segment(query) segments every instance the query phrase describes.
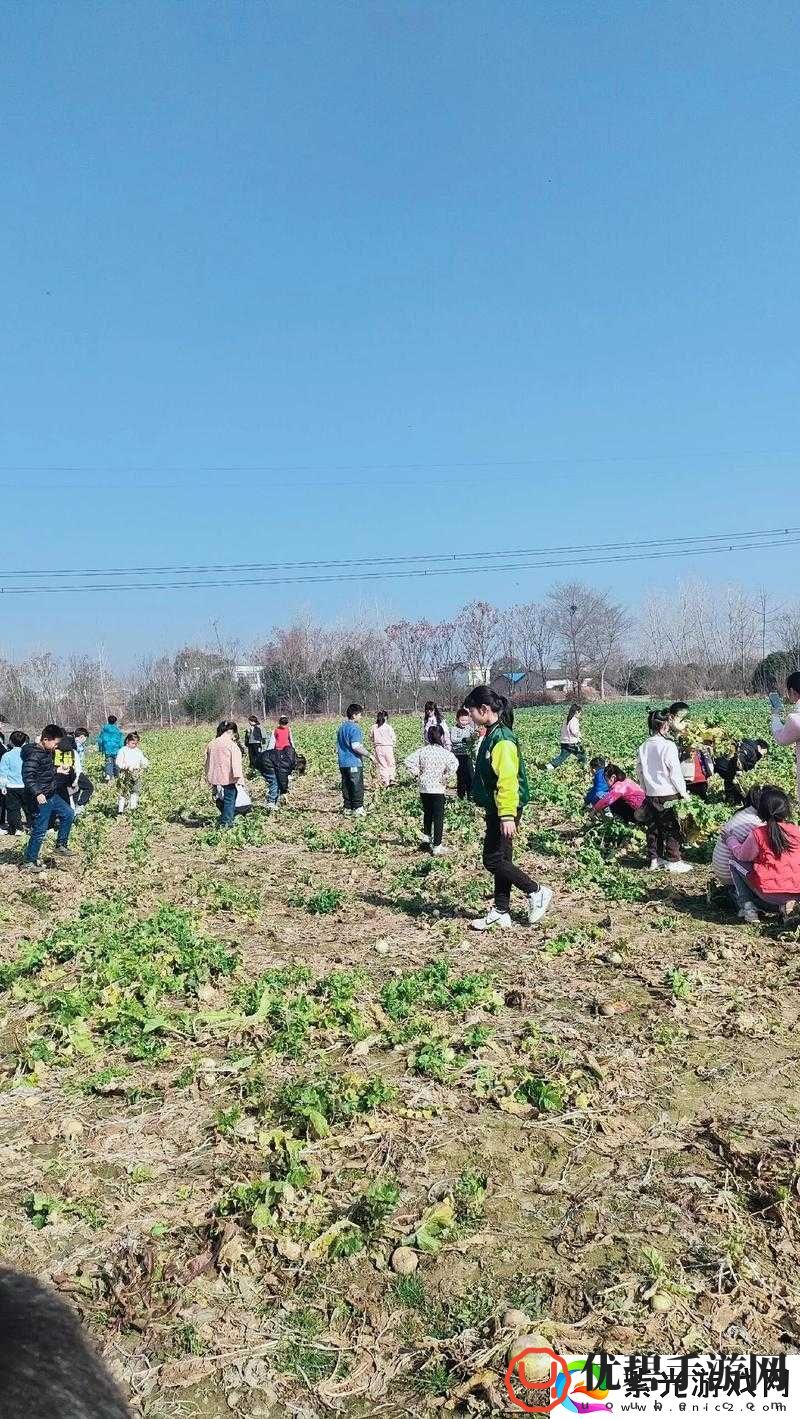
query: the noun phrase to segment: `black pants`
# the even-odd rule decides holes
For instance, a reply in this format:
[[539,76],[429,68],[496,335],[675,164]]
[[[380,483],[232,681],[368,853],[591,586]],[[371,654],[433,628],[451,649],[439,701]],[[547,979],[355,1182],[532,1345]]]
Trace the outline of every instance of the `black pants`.
[[421,793],[421,799],[423,814],[423,831],[429,838],[432,846],[438,846],[442,844],[445,806],[445,794],[437,794]]
[[687,788],[690,794],[703,800],[706,800],[708,795],[708,781],[687,783]]
[[9,787],[3,800],[6,812],[6,820],[9,834],[14,835],[22,830],[24,819],[25,827],[29,827],[29,819],[27,795],[25,788],[17,788]]
[[527,895],[538,891],[538,883],[513,863],[513,838],[502,835],[500,818],[494,813],[487,813],[483,851],[483,866],[494,878],[494,905],[497,910],[504,913],[509,912],[511,891],[514,886]]
[[364,777],[363,768],[360,764],[357,768],[340,768],[344,809],[353,812],[362,807],[364,800]]
[[635,811],[631,805],[624,799],[619,799],[610,805],[610,813],[624,823],[630,825],[635,824]]
[[250,770],[256,772],[260,772],[260,757],[264,749],[264,742],[252,743],[247,745]]
[[470,799],[474,774],[472,759],[469,755],[457,755],[458,764],[457,773],[457,795],[459,799]]
[[658,858],[668,861],[679,861],[681,856],[681,846],[682,836],[680,823],[675,808],[677,797],[668,797],[652,798],[647,797],[646,804],[647,849],[651,859]]

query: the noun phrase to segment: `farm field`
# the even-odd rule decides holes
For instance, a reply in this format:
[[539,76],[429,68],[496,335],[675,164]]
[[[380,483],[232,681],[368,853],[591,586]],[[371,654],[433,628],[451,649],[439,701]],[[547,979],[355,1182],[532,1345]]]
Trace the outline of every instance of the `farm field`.
[[[75,1304],[139,1412],[148,1419],[489,1412],[503,1405],[502,1373],[514,1333],[537,1331],[563,1353],[779,1352],[800,1347],[797,1198],[800,1145],[800,931],[774,925],[742,927],[709,880],[710,831],[729,811],[713,803],[689,856],[698,870],[681,880],[644,872],[643,835],[608,822],[589,829],[581,804],[589,775],[571,764],[552,776],[540,769],[558,743],[559,711],[543,709],[517,715],[533,787],[516,854],[557,896],[542,924],[482,937],[467,929],[490,895],[480,862],[481,814],[469,805],[449,804],[443,860],[418,851],[419,803],[412,784],[369,797],[363,824],[341,818],[332,722],[295,727],[310,768],[273,817],[258,808],[222,835],[200,773],[207,728],[144,733],[151,766],[138,815],[117,820],[112,792],[101,785],[73,836],[74,862],[32,883],[17,871],[22,840],[0,839],[0,1255],[48,1279]],[[643,705],[590,706],[583,717],[586,748],[629,764],[645,730]],[[734,735],[768,732],[768,711],[761,701],[715,701],[692,712],[721,719]],[[793,788],[793,756],[774,749],[757,776]],[[417,719],[394,720],[404,753],[419,743]]]

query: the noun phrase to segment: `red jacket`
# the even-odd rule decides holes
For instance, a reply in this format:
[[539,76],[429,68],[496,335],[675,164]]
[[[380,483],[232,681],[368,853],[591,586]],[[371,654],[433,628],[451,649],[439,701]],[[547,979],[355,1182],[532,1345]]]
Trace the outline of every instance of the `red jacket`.
[[790,823],[783,823],[782,827],[791,845],[780,857],[776,856],[770,844],[766,825],[754,828],[750,836],[750,841],[756,848],[756,854],[747,877],[748,884],[760,895],[785,894],[800,897],[800,828]]

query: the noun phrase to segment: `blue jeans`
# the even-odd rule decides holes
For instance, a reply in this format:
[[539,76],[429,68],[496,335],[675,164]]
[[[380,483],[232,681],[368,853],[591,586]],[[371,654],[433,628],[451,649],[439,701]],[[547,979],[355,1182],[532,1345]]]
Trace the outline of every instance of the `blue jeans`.
[[262,775],[264,778],[267,791],[267,802],[271,804],[277,803],[279,796],[279,786],[276,774],[266,770],[262,770]]
[[74,819],[74,810],[68,803],[57,795],[52,795],[44,804],[36,805],[30,837],[24,859],[30,863],[37,863],[44,839],[53,818],[58,816],[59,820],[57,839],[58,847],[66,847]]
[[551,766],[555,768],[559,767],[571,757],[576,757],[581,764],[585,763],[586,754],[582,746],[561,744],[559,753],[551,762]]
[[236,783],[223,786],[222,793],[222,800],[220,810],[220,827],[226,828],[231,826],[234,820],[237,789]]
[[107,780],[111,780],[117,776],[118,771],[116,763],[116,759],[114,755],[105,755],[105,773]]

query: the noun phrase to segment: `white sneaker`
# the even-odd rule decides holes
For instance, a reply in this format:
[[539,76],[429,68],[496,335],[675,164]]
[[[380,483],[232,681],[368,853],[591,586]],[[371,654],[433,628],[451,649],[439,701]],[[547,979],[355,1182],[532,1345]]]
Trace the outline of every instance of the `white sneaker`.
[[431,855],[435,857],[444,857],[447,853],[447,849],[442,845],[438,845],[431,848]]
[[430,835],[423,833],[419,833],[419,841],[420,845],[427,846],[430,844]]
[[512,920],[510,914],[499,912],[496,908],[492,907],[488,912],[485,917],[471,921],[471,928],[477,931],[487,931],[495,927],[502,927],[504,928],[512,926]]
[[685,875],[693,870],[692,864],[682,861],[668,862],[665,865],[667,872],[673,875]]
[[135,810],[138,806],[139,799],[137,794],[132,794],[130,800],[130,805],[131,810]]
[[124,814],[125,810],[125,803],[124,799],[120,799],[118,805],[118,816]]
[[649,865],[649,869],[651,872],[664,870],[666,865],[664,861],[656,857],[651,859]]
[[754,904],[747,903],[744,907],[740,915],[744,923],[752,925],[760,925],[760,920],[758,911]]
[[548,887],[544,886],[528,896],[528,919],[530,925],[534,925],[545,916],[553,900],[553,891]]
[[3,827],[0,827],[0,836],[9,835],[7,829]]
[[353,811],[353,816],[355,817],[362,818],[366,816],[366,808],[362,806]]

